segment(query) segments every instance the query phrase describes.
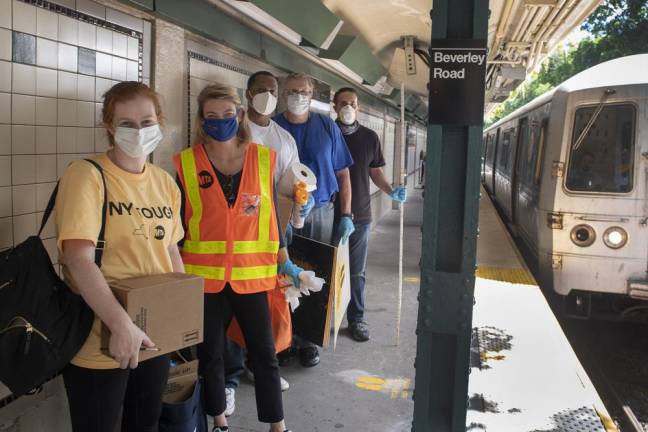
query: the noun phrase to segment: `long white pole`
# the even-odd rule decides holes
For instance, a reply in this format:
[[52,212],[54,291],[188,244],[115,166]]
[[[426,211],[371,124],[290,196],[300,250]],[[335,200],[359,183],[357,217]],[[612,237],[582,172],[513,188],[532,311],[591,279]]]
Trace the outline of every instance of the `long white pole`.
[[[397,310],[396,333],[396,341],[395,345],[399,346],[402,303],[403,277],[403,250],[404,216],[404,203],[400,203],[399,206],[400,211],[399,232],[399,256]],[[400,185],[404,187],[406,176],[404,166],[405,155],[407,151],[406,144],[406,132],[405,109],[405,87],[404,80],[401,84],[401,134],[400,138],[401,142],[400,167]]]

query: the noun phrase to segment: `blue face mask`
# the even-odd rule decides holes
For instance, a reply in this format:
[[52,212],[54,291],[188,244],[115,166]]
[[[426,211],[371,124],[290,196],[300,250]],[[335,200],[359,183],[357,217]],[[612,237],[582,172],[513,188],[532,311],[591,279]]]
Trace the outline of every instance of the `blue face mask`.
[[213,118],[205,118],[203,122],[203,130],[207,135],[215,140],[223,142],[230,139],[238,132],[239,126],[237,116],[233,116],[233,117],[221,119]]

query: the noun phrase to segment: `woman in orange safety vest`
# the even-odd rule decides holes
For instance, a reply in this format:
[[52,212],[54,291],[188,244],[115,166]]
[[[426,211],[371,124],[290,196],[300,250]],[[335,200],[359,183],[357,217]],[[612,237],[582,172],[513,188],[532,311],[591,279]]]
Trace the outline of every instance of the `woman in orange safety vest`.
[[205,382],[205,411],[214,417],[215,432],[227,431],[227,422],[224,413],[226,406],[223,353],[226,331],[232,318],[236,318],[245,339],[249,359],[254,368],[258,419],[271,425],[271,432],[285,432],[279,371],[273,338],[267,292],[276,288],[278,274],[290,275],[297,287],[300,269],[290,261],[278,226],[277,199],[273,177],[276,154],[267,147],[251,143],[245,112],[235,89],[226,86],[210,85],[198,95],[198,110],[194,145],[173,157],[183,195],[182,210],[186,233],[181,252],[186,272],[205,277],[204,342],[198,347],[199,371]]

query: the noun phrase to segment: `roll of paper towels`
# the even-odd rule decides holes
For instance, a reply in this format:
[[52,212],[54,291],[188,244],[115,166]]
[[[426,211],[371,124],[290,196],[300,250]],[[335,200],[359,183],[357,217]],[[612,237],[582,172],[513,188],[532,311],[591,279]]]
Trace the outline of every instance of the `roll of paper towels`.
[[280,180],[278,187],[281,194],[292,199],[293,195],[293,186],[299,182],[302,182],[306,184],[306,189],[309,193],[313,191],[317,188],[317,178],[310,168],[308,168],[305,164],[299,163],[295,163],[288,168]]

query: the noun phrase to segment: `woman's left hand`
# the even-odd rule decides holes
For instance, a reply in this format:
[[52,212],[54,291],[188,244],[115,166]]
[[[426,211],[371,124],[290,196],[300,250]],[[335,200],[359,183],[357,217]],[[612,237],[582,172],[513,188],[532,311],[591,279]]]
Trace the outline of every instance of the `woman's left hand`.
[[293,263],[290,259],[287,259],[283,262],[278,264],[278,273],[288,276],[292,277],[293,284],[296,288],[300,288],[300,281],[299,277],[300,273],[304,271],[303,269]]

